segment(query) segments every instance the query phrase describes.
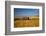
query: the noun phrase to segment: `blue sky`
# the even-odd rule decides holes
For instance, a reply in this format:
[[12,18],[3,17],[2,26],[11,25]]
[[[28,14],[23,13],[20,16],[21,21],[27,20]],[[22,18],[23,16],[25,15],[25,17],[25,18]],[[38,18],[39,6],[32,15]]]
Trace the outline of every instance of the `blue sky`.
[[14,8],[14,16],[38,16],[39,14],[39,9],[33,9],[21,8]]

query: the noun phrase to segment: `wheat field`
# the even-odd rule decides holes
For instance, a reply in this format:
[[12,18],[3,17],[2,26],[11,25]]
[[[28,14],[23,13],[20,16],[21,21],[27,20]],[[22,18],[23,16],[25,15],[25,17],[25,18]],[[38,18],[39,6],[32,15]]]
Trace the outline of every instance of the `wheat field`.
[[35,19],[37,18],[32,18],[34,19],[26,20],[18,20],[14,21],[14,28],[23,27],[38,27],[39,25],[39,18]]

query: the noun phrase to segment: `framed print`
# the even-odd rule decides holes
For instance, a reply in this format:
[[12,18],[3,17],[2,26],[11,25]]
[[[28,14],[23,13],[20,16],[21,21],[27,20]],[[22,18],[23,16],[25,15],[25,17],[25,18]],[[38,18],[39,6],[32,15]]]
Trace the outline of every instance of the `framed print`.
[[5,1],[5,23],[6,21],[5,26],[5,33],[6,35],[10,35],[23,34],[28,34],[32,33],[30,34],[37,33],[44,33],[45,30],[44,27],[45,29],[44,24],[44,9],[45,11],[44,7],[44,3],[40,3],[32,2],[23,2],[11,1]]

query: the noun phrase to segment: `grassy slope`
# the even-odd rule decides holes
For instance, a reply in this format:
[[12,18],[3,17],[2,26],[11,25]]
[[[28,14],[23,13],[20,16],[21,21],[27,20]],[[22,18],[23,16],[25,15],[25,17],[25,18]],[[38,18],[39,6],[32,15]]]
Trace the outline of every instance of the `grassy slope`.
[[32,19],[30,20],[18,20],[14,21],[14,27],[38,27],[39,25],[39,18],[38,17],[36,18],[37,17],[32,17]]

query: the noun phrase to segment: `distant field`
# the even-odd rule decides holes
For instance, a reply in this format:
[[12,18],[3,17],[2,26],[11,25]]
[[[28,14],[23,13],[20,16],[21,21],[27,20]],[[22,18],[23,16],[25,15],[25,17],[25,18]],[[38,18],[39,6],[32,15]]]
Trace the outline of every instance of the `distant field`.
[[38,27],[39,25],[39,18],[35,19],[37,18],[32,18],[34,19],[26,20],[15,20],[14,23],[14,28],[17,27],[15,28],[20,27]]

